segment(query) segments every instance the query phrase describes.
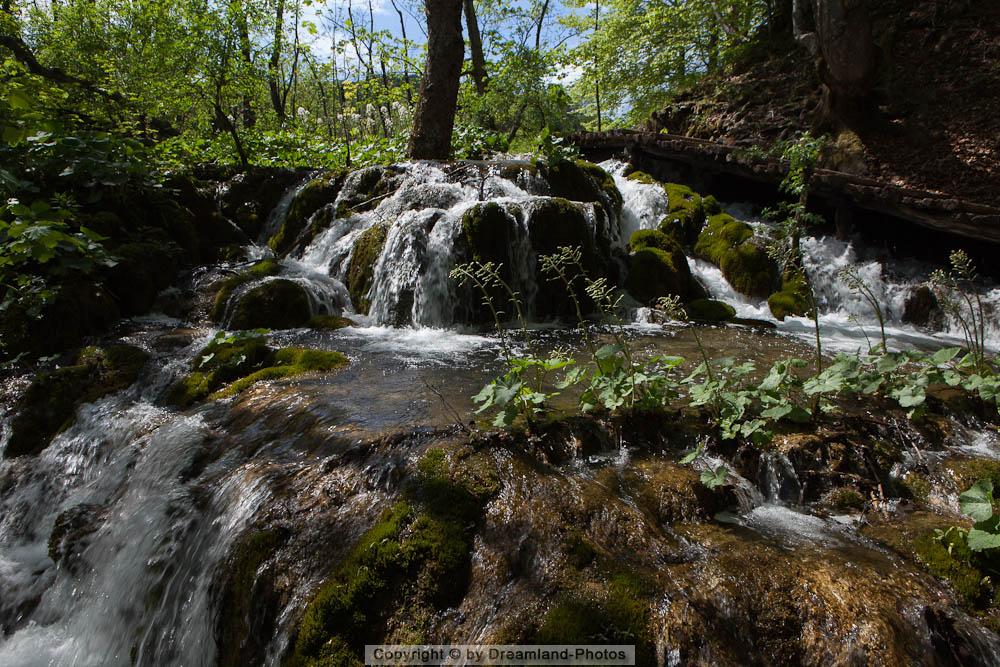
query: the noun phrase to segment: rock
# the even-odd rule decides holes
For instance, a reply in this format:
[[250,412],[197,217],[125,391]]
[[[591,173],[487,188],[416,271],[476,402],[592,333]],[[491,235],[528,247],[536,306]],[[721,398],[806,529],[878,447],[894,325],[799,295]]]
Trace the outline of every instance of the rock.
[[[581,206],[563,198],[548,198],[534,201],[528,211],[529,239],[533,251],[539,256],[557,254],[561,247],[580,247],[582,268],[592,280],[605,275],[604,258],[599,257],[590,228]],[[534,317],[576,318],[575,308],[567,294],[565,285],[544,272],[539,261],[536,278],[537,290],[534,301],[530,306]],[[589,314],[593,306],[580,287],[577,297],[581,302],[584,314]]]
[[268,241],[268,245],[277,255],[284,255],[294,248],[301,234],[305,231],[310,218],[323,207],[334,202],[343,182],[343,173],[331,172],[314,179],[304,186],[295,196],[278,231]]
[[543,169],[552,196],[578,202],[588,202],[599,203],[606,207],[609,213],[616,215],[620,214],[623,204],[622,197],[615,184],[613,178],[599,166],[583,160],[570,161],[564,160]]
[[768,255],[766,250],[755,240],[752,228],[747,224],[737,220],[725,213],[719,213],[710,217],[705,227],[701,232],[694,247],[694,252],[696,256],[719,266],[727,280],[739,293],[756,298],[766,298],[772,293],[778,277],[777,265]]
[[281,278],[274,278],[266,281],[237,297],[228,320],[228,327],[236,330],[263,329],[285,329],[305,326],[312,316],[309,295],[303,286],[292,280]]
[[89,347],[79,351],[74,364],[38,373],[19,403],[16,415],[11,424],[11,436],[4,453],[4,458],[38,454],[49,445],[53,437],[69,425],[77,407],[125,388],[135,382],[149,355],[144,350],[128,345],[112,345],[104,347]]
[[356,323],[346,317],[331,315],[316,315],[310,319],[307,327],[318,330],[335,330],[352,326],[356,326]]
[[670,295],[676,296],[685,301],[704,296],[704,292],[693,277],[682,249],[672,238],[657,230],[640,230],[633,234],[630,244],[633,251],[629,258],[629,271],[625,284],[626,289],[636,300],[645,305],[652,305],[658,298]]
[[789,271],[783,277],[781,289],[768,298],[768,305],[775,318],[782,321],[788,316],[798,316],[802,317],[812,315],[812,300],[811,291],[807,282],[802,273]]
[[326,372],[339,369],[348,364],[347,358],[339,352],[293,347],[274,349],[268,346],[266,337],[261,334],[219,334],[192,360],[190,373],[172,386],[167,392],[166,402],[182,408],[207,398],[212,400],[236,395],[258,382],[296,376],[312,372]]
[[368,314],[370,305],[369,294],[374,281],[375,268],[384,248],[387,237],[387,230],[384,225],[376,223],[359,235],[354,244],[348,269],[346,285],[355,311],[362,314]]
[[731,321],[735,317],[736,313],[735,309],[727,303],[718,300],[710,299],[698,299],[685,304],[685,310],[692,321],[699,322],[718,323]]
[[942,323],[944,316],[937,298],[933,291],[926,285],[921,285],[914,288],[906,299],[902,318],[904,322],[922,327],[935,328]]
[[347,217],[353,213],[358,213],[374,209],[380,202],[398,189],[400,181],[400,172],[398,167],[372,166],[351,172],[345,178],[341,192],[338,197],[336,215],[339,218]]
[[103,507],[89,503],[83,503],[73,506],[59,514],[54,523],[48,542],[48,556],[59,567],[64,568],[75,575],[80,571],[81,557],[87,546],[87,538],[97,530],[104,518]]
[[278,275],[281,269],[279,261],[269,258],[257,262],[248,269],[237,273],[223,280],[218,287],[209,316],[210,320],[215,323],[220,323],[224,320],[233,292],[242,285],[257,280]]

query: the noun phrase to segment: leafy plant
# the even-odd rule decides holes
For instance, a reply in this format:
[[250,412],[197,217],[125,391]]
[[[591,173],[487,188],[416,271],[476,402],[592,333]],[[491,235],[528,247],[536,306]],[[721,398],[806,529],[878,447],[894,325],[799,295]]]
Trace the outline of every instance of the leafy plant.
[[994,512],[993,482],[987,479],[979,481],[959,496],[959,501],[962,512],[974,520],[974,525],[965,535],[969,549],[974,552],[980,552],[1000,548],[1000,516]]
[[976,368],[980,370],[984,369],[988,363],[986,344],[986,322],[990,314],[987,307],[983,302],[976,287],[978,276],[976,268],[968,254],[961,250],[955,250],[949,256],[950,270],[937,269],[930,277],[930,286],[934,291],[943,310],[959,324]]
[[847,265],[838,274],[838,278],[853,292],[861,296],[869,305],[879,324],[881,337],[881,346],[883,350],[887,350],[887,341],[885,329],[885,314],[880,300],[871,287],[864,279],[855,265]]

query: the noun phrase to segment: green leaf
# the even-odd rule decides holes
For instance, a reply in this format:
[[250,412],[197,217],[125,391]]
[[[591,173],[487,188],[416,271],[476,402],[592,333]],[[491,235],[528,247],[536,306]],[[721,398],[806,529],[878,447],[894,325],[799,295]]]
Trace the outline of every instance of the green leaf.
[[1000,548],[1000,534],[979,529],[974,527],[968,532],[967,539],[967,545],[971,551],[977,552],[992,549]]
[[701,473],[700,480],[704,486],[710,489],[714,489],[725,484],[730,473],[726,465],[721,465],[714,469],[707,469]]
[[993,482],[987,479],[978,482],[959,496],[961,511],[977,522],[987,521],[993,516],[992,504],[993,500]]
[[949,362],[957,356],[961,350],[960,348],[956,347],[944,348],[934,353],[930,359],[931,363],[935,365],[942,365]]

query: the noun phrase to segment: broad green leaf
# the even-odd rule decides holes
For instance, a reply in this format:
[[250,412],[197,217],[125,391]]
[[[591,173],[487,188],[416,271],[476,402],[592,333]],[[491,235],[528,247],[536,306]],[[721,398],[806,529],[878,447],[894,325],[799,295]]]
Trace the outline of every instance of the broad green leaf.
[[993,514],[992,504],[993,498],[993,482],[987,479],[978,482],[959,496],[960,510],[978,523],[990,519]]

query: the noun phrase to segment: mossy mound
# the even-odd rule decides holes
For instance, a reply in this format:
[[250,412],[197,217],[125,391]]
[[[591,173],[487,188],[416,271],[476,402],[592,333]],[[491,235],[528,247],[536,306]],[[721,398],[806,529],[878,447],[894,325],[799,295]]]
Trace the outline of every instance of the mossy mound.
[[302,285],[292,280],[281,278],[276,278],[264,282],[250,289],[235,300],[228,321],[229,328],[236,330],[248,330],[260,328],[277,329],[285,329],[306,326],[312,315],[309,295]]
[[782,279],[781,289],[773,294],[768,299],[768,305],[775,318],[782,321],[789,316],[809,316],[812,311],[811,304],[812,300],[811,291],[805,276],[799,271],[787,271]]
[[[605,272],[603,262],[596,251],[592,232],[582,208],[577,204],[563,198],[546,198],[533,202],[529,215],[529,238],[532,249],[538,256],[556,254],[561,247],[579,247],[581,251],[581,265],[588,276],[593,279],[603,276]],[[543,271],[539,261],[536,282],[538,288],[532,305],[533,315],[540,317],[557,317],[570,318],[575,317],[575,310],[567,295],[565,286]],[[592,307],[590,300],[583,292],[582,286],[577,295],[586,314]]]
[[661,231],[680,235],[684,240],[685,245],[692,243],[704,225],[706,216],[703,198],[686,185],[671,183],[661,184],[668,198],[668,213],[660,223]]
[[765,249],[755,242],[752,228],[747,224],[723,212],[709,217],[707,224],[699,235],[694,247],[694,252],[696,256],[719,266],[727,280],[737,291],[750,297],[765,298],[770,295],[777,280],[777,265],[768,255]]
[[513,244],[516,232],[513,221],[499,204],[492,202],[476,204],[464,213],[461,221],[463,239],[467,246],[471,259],[482,263],[509,264],[509,249]]
[[249,282],[280,274],[280,265],[277,260],[269,258],[256,263],[248,269],[227,278],[221,283],[216,293],[210,315],[211,322],[221,323],[226,314],[226,310],[233,292],[239,287]]
[[698,322],[717,323],[730,321],[735,317],[736,313],[735,309],[727,303],[718,300],[710,299],[697,299],[684,305],[688,317],[693,321]]
[[217,664],[223,667],[263,663],[265,656],[268,630],[272,627],[278,612],[277,600],[269,589],[270,577],[260,576],[260,571],[289,537],[287,531],[279,529],[269,529],[250,532],[242,537],[233,547],[225,569],[226,575],[223,582],[215,631],[218,650]]
[[149,356],[144,350],[128,345],[111,345],[104,347],[88,347],[80,351],[73,364],[38,374],[22,398],[16,415],[11,424],[11,435],[4,453],[5,458],[38,454],[48,446],[54,436],[69,425],[78,406],[118,391],[134,383]]
[[275,349],[268,346],[266,336],[261,332],[228,334],[220,333],[191,362],[191,373],[174,384],[167,393],[167,402],[180,407],[186,407],[205,398],[215,399],[233,396],[260,381],[290,377],[307,373],[333,371],[348,364],[347,358],[339,352],[294,347]]
[[309,328],[317,330],[335,330],[355,326],[355,322],[343,316],[327,315],[318,315],[311,318],[308,324]]
[[532,644],[635,644],[637,665],[655,664],[655,648],[650,622],[653,591],[641,578],[629,573],[618,573],[611,576],[603,590],[587,593],[576,591],[562,594],[547,611],[534,635],[528,642]]
[[552,196],[578,202],[593,202],[608,206],[615,215],[621,212],[623,201],[612,176],[597,165],[583,160],[565,160],[549,166],[544,170]]
[[625,285],[626,290],[637,300],[644,304],[651,304],[661,297],[673,295],[685,300],[704,296],[703,291],[693,277],[681,246],[672,238],[657,230],[641,230],[634,233],[629,243],[633,251],[629,258],[629,270]]
[[309,602],[285,664],[294,666],[334,664],[327,661],[331,654],[348,665],[359,658],[365,644],[383,642],[391,618],[403,625],[406,636],[417,643],[428,639],[420,620],[461,600],[468,582],[473,528],[480,518],[485,501],[497,491],[495,470],[485,463],[484,456],[465,449],[449,457],[442,449],[432,449],[418,462],[416,475],[404,486],[405,497],[383,513],[378,522],[368,530]]
[[268,241],[268,246],[278,255],[286,254],[295,247],[297,240],[306,228],[310,218],[326,204],[332,204],[335,200],[343,182],[343,175],[339,173],[329,173],[312,180],[297,193],[288,210],[280,228]]
[[368,314],[370,306],[369,293],[373,284],[375,268],[384,248],[387,236],[387,229],[384,225],[376,224],[362,232],[355,241],[348,269],[346,285],[355,311],[364,314]]

